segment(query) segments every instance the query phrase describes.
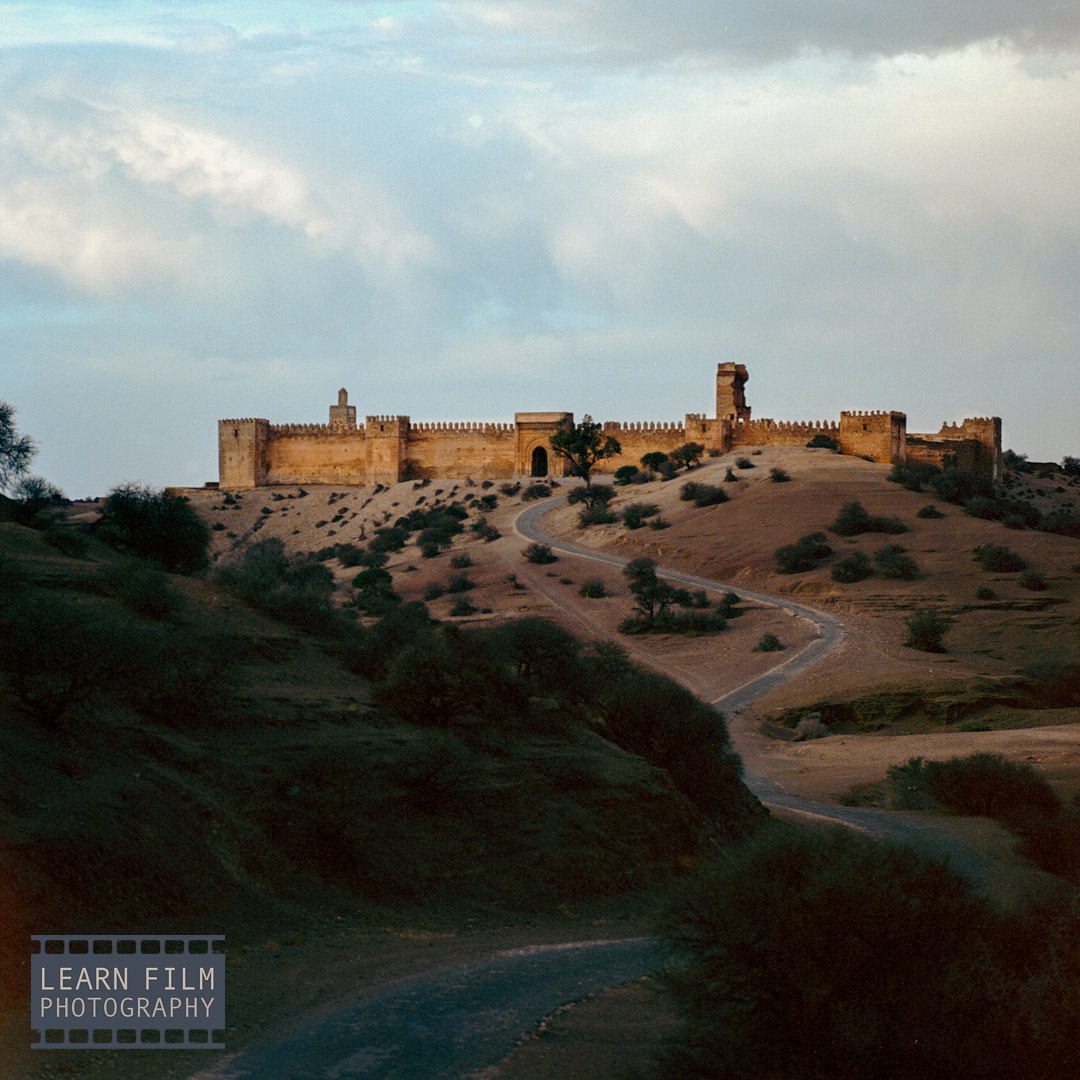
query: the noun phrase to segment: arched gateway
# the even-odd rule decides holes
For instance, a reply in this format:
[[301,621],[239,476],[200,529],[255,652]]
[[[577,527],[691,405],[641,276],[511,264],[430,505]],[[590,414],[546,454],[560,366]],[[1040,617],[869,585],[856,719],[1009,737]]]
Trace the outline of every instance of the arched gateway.
[[532,451],[531,460],[531,471],[530,475],[533,477],[545,477],[548,473],[548,455],[546,449],[542,446],[538,446]]

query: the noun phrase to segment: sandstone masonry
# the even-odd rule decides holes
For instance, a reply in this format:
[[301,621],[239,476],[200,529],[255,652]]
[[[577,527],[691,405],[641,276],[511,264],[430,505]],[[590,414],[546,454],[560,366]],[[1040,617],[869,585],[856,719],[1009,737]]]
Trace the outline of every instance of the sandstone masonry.
[[[228,419],[219,421],[219,486],[228,490],[287,484],[368,485],[414,479],[468,477],[490,479],[567,474],[566,462],[552,454],[550,438],[564,419],[574,419],[569,412],[519,412],[512,423],[412,423],[409,417],[369,415],[361,426],[343,388],[326,424],[270,424],[266,419]],[[841,452],[891,464],[914,461],[956,465],[995,480],[1001,476],[1001,418],[977,418],[946,425],[934,434],[913,434],[906,431],[906,415],[901,412],[841,412],[839,421],[782,422],[752,419],[744,391],[748,376],[746,366],[722,362],[717,369],[715,418],[687,413],[683,422],[603,423],[603,431],[618,438],[623,452],[605,463],[607,470],[638,463],[643,454],[657,450],[667,452],[689,441],[703,443],[707,451],[728,452],[746,447],[803,446],[818,434],[835,440]]]

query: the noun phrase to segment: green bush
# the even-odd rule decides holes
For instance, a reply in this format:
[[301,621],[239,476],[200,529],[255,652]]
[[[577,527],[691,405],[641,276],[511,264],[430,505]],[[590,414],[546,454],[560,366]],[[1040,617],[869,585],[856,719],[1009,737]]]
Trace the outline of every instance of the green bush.
[[896,519],[870,515],[858,501],[852,501],[843,506],[835,522],[830,526],[830,530],[838,535],[848,537],[869,533],[877,533],[896,534],[906,532],[908,527]]
[[835,451],[839,450],[839,445],[836,440],[826,435],[820,433],[816,435],[806,444],[807,448],[823,448]]
[[659,531],[670,527],[670,522],[669,522],[661,516],[657,516],[649,521],[649,526],[651,529]]
[[1047,781],[1028,764],[1015,762],[995,753],[978,753],[962,758],[933,762],[914,757],[903,767],[889,769],[889,783],[902,785],[904,793],[901,797],[907,808],[917,808],[917,804],[932,807],[937,805],[962,815],[986,816],[1008,823],[1027,819],[1032,813],[1053,819],[1062,811],[1061,803]]
[[171,587],[165,573],[155,566],[133,561],[126,565],[108,570],[102,576],[102,583],[105,589],[127,608],[145,617],[153,619],[163,619],[175,612],[178,606],[178,599]]
[[530,483],[524,490],[521,497],[523,501],[533,501],[549,497],[551,493],[551,488],[548,484],[540,483]]
[[646,518],[651,515],[645,511],[651,510],[653,515],[659,513],[659,507],[643,504],[628,504],[623,510],[622,518],[624,526],[629,529],[634,530],[642,527],[647,523]]
[[755,464],[745,457],[740,457],[735,460],[735,467],[743,470],[755,468]]
[[905,553],[905,549],[900,544],[891,544],[877,550],[874,555],[874,559],[877,573],[883,578],[895,580],[915,580],[921,576],[919,568],[913,559]]
[[274,617],[316,633],[333,633],[336,627],[331,599],[335,586],[333,574],[313,557],[287,554],[281,539],[271,538],[252,544],[238,560],[219,569],[216,576],[219,583],[234,595]]
[[476,613],[480,610],[465,597],[461,597],[449,608],[449,615],[452,617],[465,617]]
[[707,484],[692,482],[687,482],[680,488],[680,499],[684,501],[693,501],[696,507],[704,507],[721,504],[729,501],[729,496],[722,488]]
[[436,582],[432,582],[426,588],[423,595],[423,599],[428,602],[436,600],[442,597],[446,591],[445,587],[440,583]]
[[771,652],[783,650],[785,647],[773,633],[770,632],[763,635],[753,650],[756,652]]
[[900,484],[910,490],[919,492],[937,476],[941,474],[941,469],[934,464],[921,462],[908,462],[894,464],[889,480]]
[[668,460],[668,455],[659,451],[655,451],[644,454],[640,459],[642,465],[649,470],[656,470]]
[[587,579],[579,588],[579,593],[582,597],[589,598],[603,598],[607,596],[606,588],[602,579]]
[[669,456],[672,461],[689,469],[699,462],[705,451],[704,444],[693,442],[687,442],[674,449]]
[[814,569],[818,563],[832,555],[832,550],[827,543],[824,533],[816,532],[802,537],[796,544],[786,545],[776,550],[774,557],[777,563],[778,573],[799,573]]
[[1036,571],[1032,570],[1026,570],[1021,575],[1019,582],[1022,587],[1032,591],[1045,591],[1048,587],[1043,575]]
[[930,485],[938,495],[946,501],[958,505],[962,505],[975,496],[994,497],[993,483],[973,472],[954,469],[947,469],[930,479]]
[[584,507],[578,514],[578,522],[580,527],[589,527],[595,525],[615,523],[619,516],[604,503],[597,503],[593,505]]
[[369,550],[373,552],[388,553],[400,551],[405,545],[409,538],[409,531],[405,528],[398,526],[384,527],[376,529],[369,545]]
[[735,474],[730,467],[726,469],[724,480],[725,483],[738,482],[738,478]]
[[607,505],[615,496],[615,492],[612,486],[604,484],[596,484],[589,486],[580,486],[571,490],[568,497],[568,504],[584,503],[589,509],[601,505]]
[[461,553],[450,558],[450,567],[457,569],[464,569],[473,566],[473,562],[468,553]]
[[854,552],[839,560],[831,567],[831,578],[838,583],[854,583],[870,577],[873,573],[873,567],[867,555],[862,552]]
[[632,482],[635,477],[639,474],[639,469],[634,465],[626,465],[618,468],[614,474],[614,483],[620,486],[624,486]]
[[680,887],[668,918],[669,936],[687,964],[675,970],[669,982],[685,1025],[680,1047],[668,1055],[665,1076],[703,1080],[911,1080],[951,1076],[986,1080],[1025,1074],[1021,1052],[1005,1063],[1006,1043],[996,1028],[1000,1015],[990,1007],[994,988],[980,977],[996,925],[986,909],[949,870],[912,850],[865,838],[845,829],[799,830],[775,823],[733,852],[707,864]]
[[917,610],[905,620],[908,631],[908,636],[903,646],[926,652],[939,653],[945,651],[942,640],[954,620],[935,608]]
[[538,543],[532,543],[524,550],[523,555],[526,561],[535,564],[549,564],[558,560],[558,556],[554,554],[550,546]]
[[117,549],[154,560],[166,571],[187,574],[203,569],[208,563],[209,530],[184,498],[134,483],[118,485],[110,491],[99,516],[93,527],[101,539]]
[[985,586],[980,586],[976,591],[976,599],[986,601],[995,600],[998,598],[998,594],[992,588]]
[[451,594],[456,594],[468,591],[476,587],[476,583],[470,580],[466,573],[458,573],[450,577],[447,583],[446,591]]
[[791,478],[787,471],[779,467],[774,467],[770,469],[770,480],[777,483],[784,482],[789,482]]
[[975,548],[973,554],[983,569],[992,572],[1013,572],[1025,570],[1028,564],[1025,559],[1007,547],[1001,545],[986,543]]
[[917,512],[916,516],[921,519],[942,519],[945,515],[933,504],[927,504]]

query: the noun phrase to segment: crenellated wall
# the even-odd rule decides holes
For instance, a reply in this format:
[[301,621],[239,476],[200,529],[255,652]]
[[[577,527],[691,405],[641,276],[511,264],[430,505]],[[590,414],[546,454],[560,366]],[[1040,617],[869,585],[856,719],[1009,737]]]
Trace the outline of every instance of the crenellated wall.
[[945,423],[939,432],[930,434],[907,434],[907,460],[931,463],[940,467],[946,465],[978,473],[996,481],[1002,477],[1001,436],[1001,419],[996,417],[967,418],[960,423]]
[[[360,427],[344,387],[329,411],[329,424],[270,424],[266,419],[219,420],[219,487],[249,488],[266,484],[387,484],[410,478],[438,479],[465,476],[487,479],[567,474],[567,463],[551,451],[551,436],[574,415],[567,412],[516,412],[513,423],[453,422],[412,422],[407,415],[369,415]],[[749,375],[745,366],[726,363],[717,367],[717,416],[687,413],[683,422],[605,422],[601,431],[619,441],[621,453],[603,463],[604,472],[639,463],[642,455],[654,451],[669,453],[686,442],[700,442],[707,452],[726,452],[747,447],[804,446],[819,434],[835,440],[841,452],[880,462],[926,461],[955,465],[997,479],[1001,472],[1001,419],[975,418],[945,425],[933,435],[907,435],[905,413],[893,411],[844,411],[838,421],[794,422],[752,418],[743,393]]]

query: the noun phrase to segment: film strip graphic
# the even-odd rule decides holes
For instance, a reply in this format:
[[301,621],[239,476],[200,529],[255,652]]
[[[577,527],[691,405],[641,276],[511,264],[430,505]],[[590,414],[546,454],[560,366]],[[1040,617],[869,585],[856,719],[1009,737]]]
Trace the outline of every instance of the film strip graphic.
[[37,1049],[224,1049],[225,1024],[224,995],[225,961],[224,935],[161,936],[135,935],[96,936],[31,935],[31,1047]]

